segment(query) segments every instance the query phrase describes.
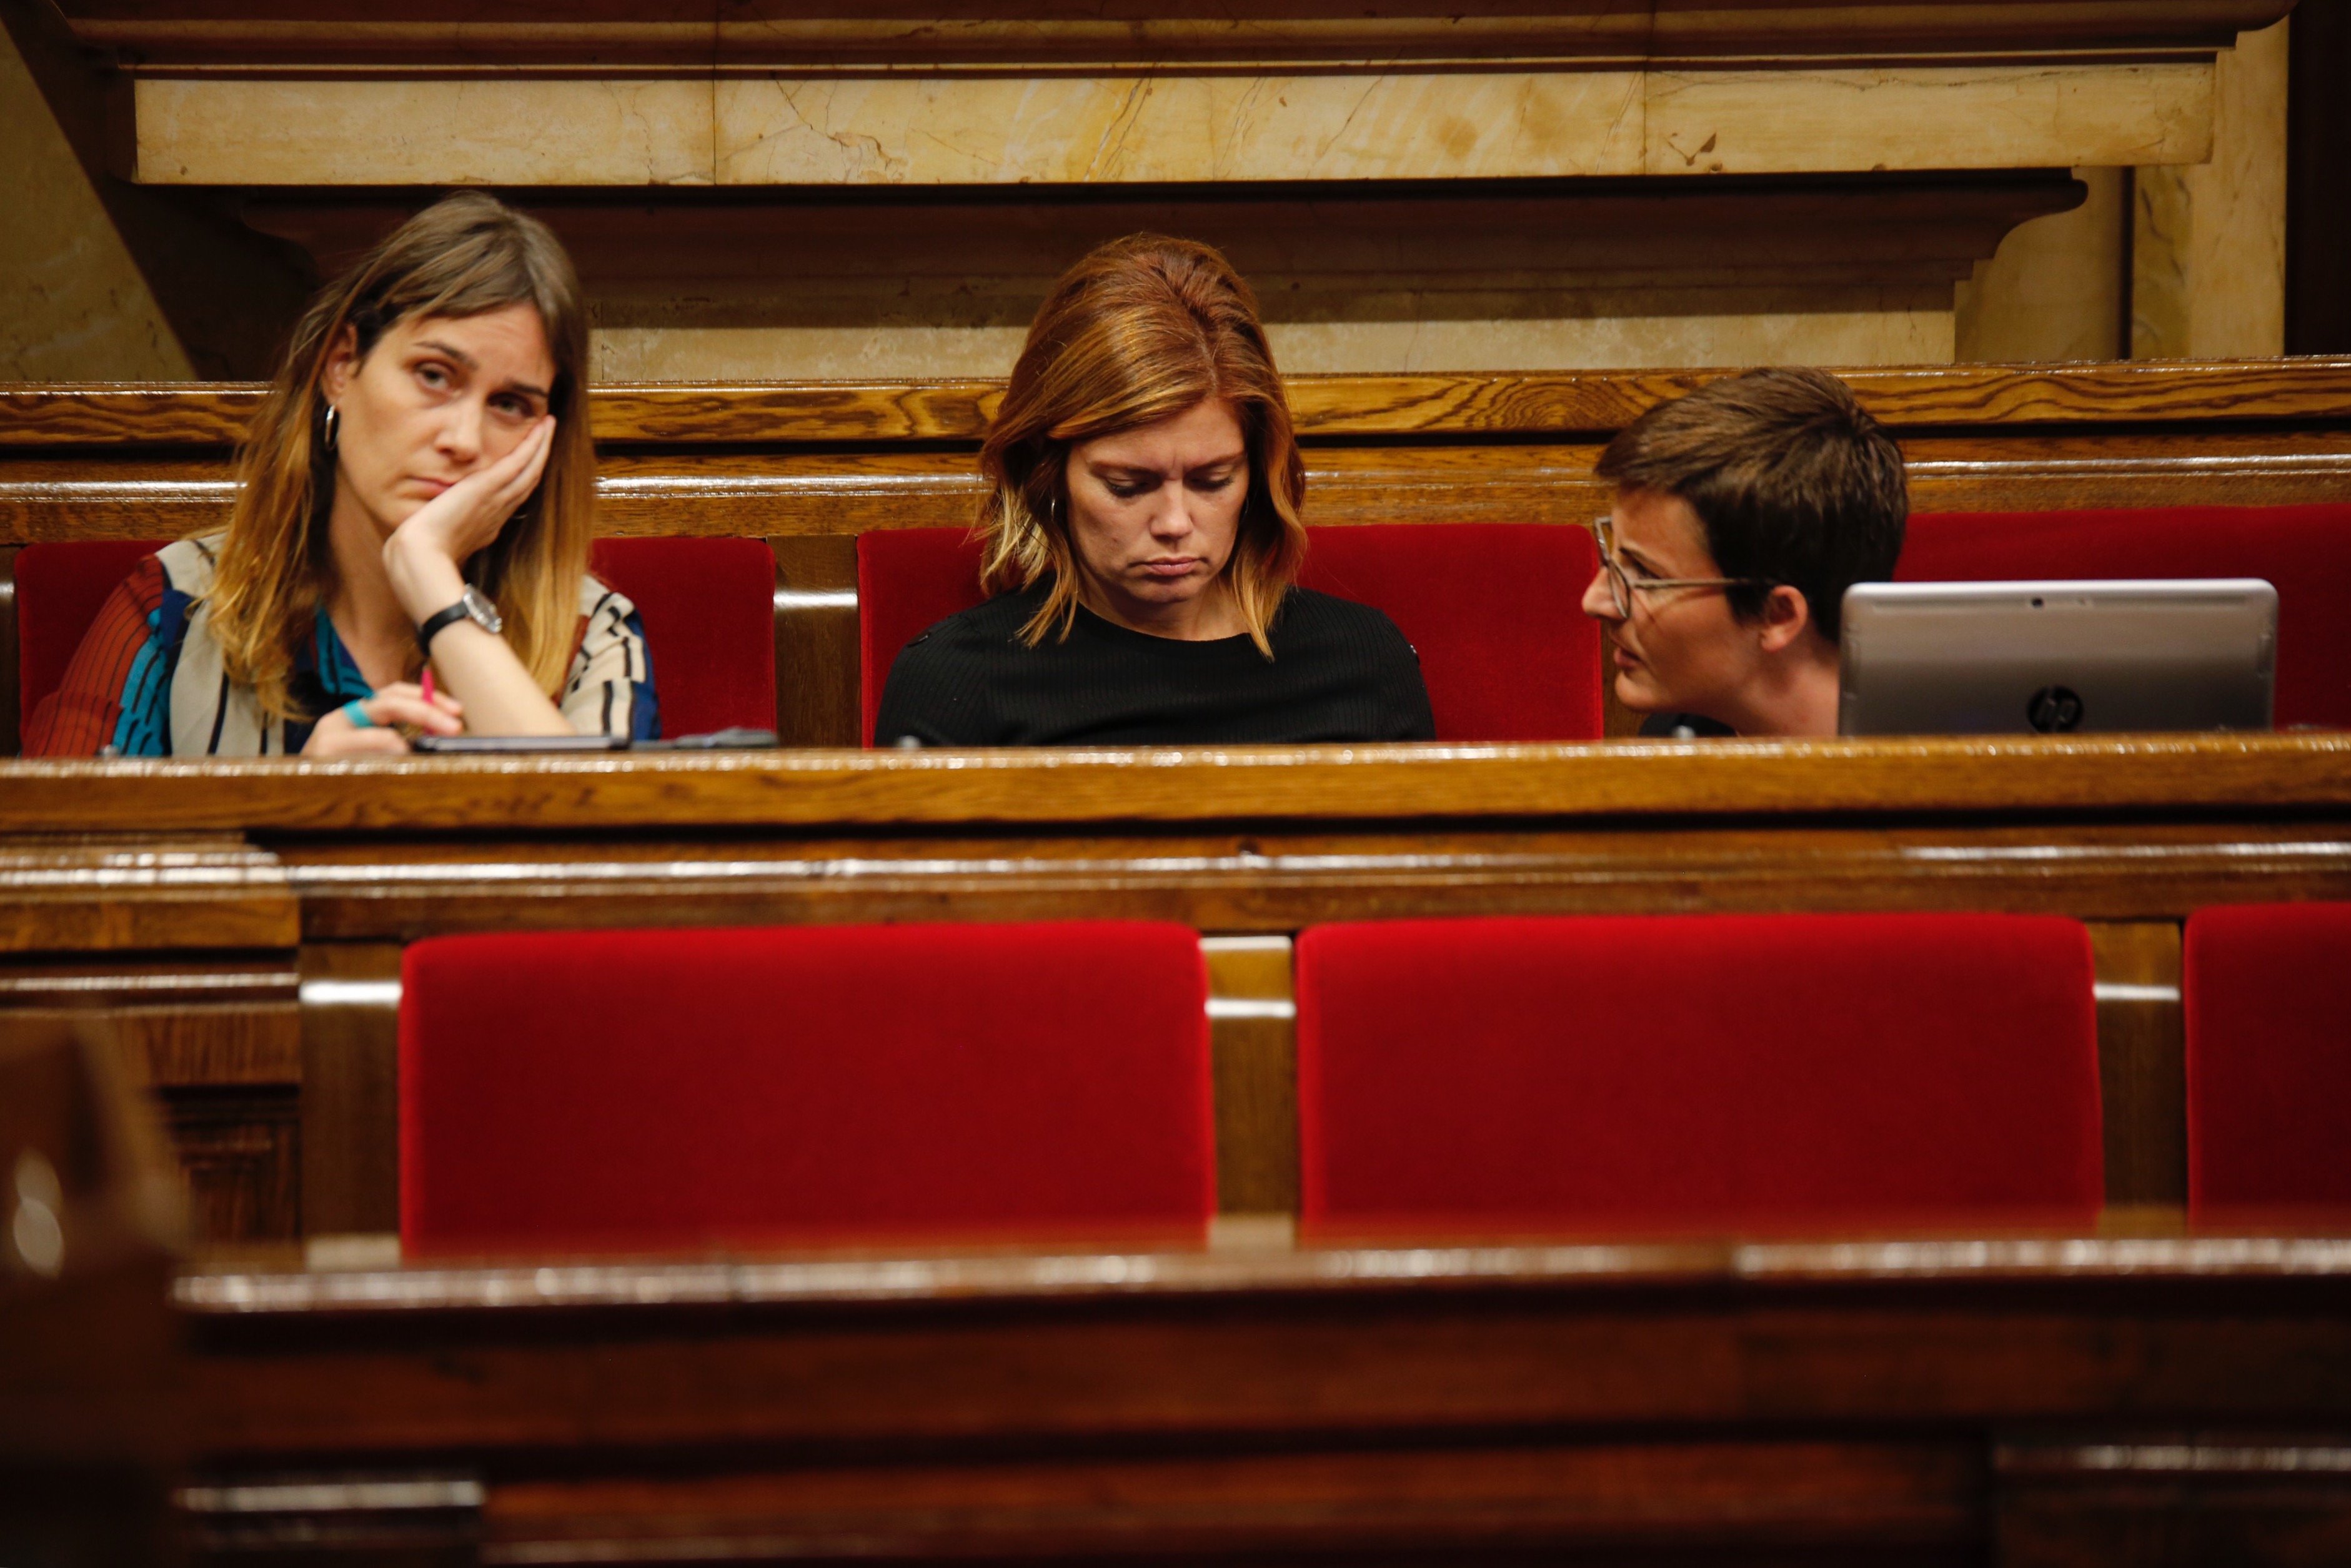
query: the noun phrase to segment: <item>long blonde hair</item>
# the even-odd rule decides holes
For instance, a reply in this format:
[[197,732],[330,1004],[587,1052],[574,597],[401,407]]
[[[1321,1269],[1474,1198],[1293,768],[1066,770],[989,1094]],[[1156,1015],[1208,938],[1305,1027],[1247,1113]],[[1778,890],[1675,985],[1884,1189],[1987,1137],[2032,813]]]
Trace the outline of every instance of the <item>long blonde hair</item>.
[[336,459],[328,439],[321,381],[348,327],[362,360],[391,327],[412,317],[470,317],[523,303],[537,308],[557,371],[549,407],[559,422],[540,484],[492,544],[463,566],[468,579],[497,602],[507,640],[542,689],[552,695],[566,675],[577,631],[580,580],[586,571],[593,531],[594,455],[587,417],[588,319],[574,270],[559,242],[545,225],[481,193],[448,196],[402,225],[314,301],[299,323],[239,452],[238,493],[205,606],[228,677],[253,688],[263,712],[278,719],[302,718],[287,685],[298,644],[332,594],[334,566],[328,536]]
[[1077,577],[1067,520],[1066,463],[1076,444],[1153,423],[1212,400],[1228,401],[1238,416],[1249,455],[1249,479],[1232,555],[1224,572],[1254,643],[1270,659],[1269,629],[1303,559],[1307,538],[1300,517],[1306,481],[1286,398],[1250,289],[1217,250],[1195,243],[1145,233],[1104,244],[1061,277],[1036,316],[979,456],[989,487],[975,527],[987,546],[981,584],[990,593],[1016,591],[1051,578],[1045,601],[1020,631],[1027,645],[1068,634],[1078,605]]

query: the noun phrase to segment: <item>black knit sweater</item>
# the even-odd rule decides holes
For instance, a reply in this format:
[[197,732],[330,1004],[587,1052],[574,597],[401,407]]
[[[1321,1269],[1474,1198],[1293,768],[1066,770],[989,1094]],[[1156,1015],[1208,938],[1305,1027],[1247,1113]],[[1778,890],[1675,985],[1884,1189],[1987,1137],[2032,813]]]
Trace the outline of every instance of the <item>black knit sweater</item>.
[[1025,648],[1017,634],[1043,601],[1041,585],[991,600],[938,623],[910,643],[892,665],[878,718],[874,743],[891,747],[908,736],[926,746],[1329,742],[1434,739],[1433,720],[1416,652],[1384,612],[1301,588],[1290,590],[1269,633],[1275,657],[1268,662],[1247,635],[1201,642],[1164,638],[1125,629],[1080,608],[1068,638]]

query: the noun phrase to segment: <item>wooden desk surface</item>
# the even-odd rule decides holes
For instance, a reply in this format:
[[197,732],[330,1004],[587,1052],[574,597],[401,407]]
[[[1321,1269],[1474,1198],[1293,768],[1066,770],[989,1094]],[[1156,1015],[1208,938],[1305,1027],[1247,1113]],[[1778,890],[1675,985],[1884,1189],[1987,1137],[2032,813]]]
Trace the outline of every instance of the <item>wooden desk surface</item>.
[[[1836,1550],[1864,1561],[2151,1562],[2149,1525],[2184,1511],[2220,1546],[2260,1547],[2277,1511],[2339,1531],[2351,1520],[2351,1239],[2212,1237],[1394,1248],[1225,1253],[516,1263],[328,1274],[202,1268],[178,1281],[202,1490],[189,1502],[208,1530],[317,1530],[354,1469],[376,1487],[411,1477],[429,1514],[499,1561],[1210,1552],[1380,1549],[1416,1560],[1569,1547],[1677,1549],[1706,1561]],[[2105,1545],[2118,1519],[2138,1550],[2049,1556],[2052,1545]],[[2116,1506],[2116,1481],[2170,1489]]]
[[22,760],[0,765],[0,831],[222,831],[275,834],[773,828],[1242,822],[1916,815],[2314,810],[2351,806],[2351,733],[2308,733],[2145,737],[1775,740],[1551,745],[1402,745],[546,755],[346,760]]

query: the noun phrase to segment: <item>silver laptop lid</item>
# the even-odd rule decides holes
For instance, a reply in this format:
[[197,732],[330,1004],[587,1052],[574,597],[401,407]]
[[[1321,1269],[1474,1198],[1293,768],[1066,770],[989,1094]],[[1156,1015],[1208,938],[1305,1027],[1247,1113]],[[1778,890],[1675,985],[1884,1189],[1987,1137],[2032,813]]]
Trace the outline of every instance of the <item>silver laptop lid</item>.
[[2273,585],[2259,579],[1857,584],[1843,599],[1840,733],[1847,735],[2042,733],[2265,729],[2272,727],[2277,600]]

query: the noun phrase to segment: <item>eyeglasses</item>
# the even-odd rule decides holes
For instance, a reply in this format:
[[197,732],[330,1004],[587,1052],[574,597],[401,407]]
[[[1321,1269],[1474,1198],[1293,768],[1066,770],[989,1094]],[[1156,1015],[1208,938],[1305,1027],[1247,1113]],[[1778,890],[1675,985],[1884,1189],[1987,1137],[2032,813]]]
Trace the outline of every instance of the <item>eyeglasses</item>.
[[1609,584],[1614,609],[1620,620],[1631,617],[1634,592],[1687,588],[1727,588],[1736,586],[1777,586],[1771,580],[1753,578],[1691,578],[1631,577],[1619,558],[1614,538],[1612,519],[1604,517],[1594,519],[1593,526],[1604,572]]

